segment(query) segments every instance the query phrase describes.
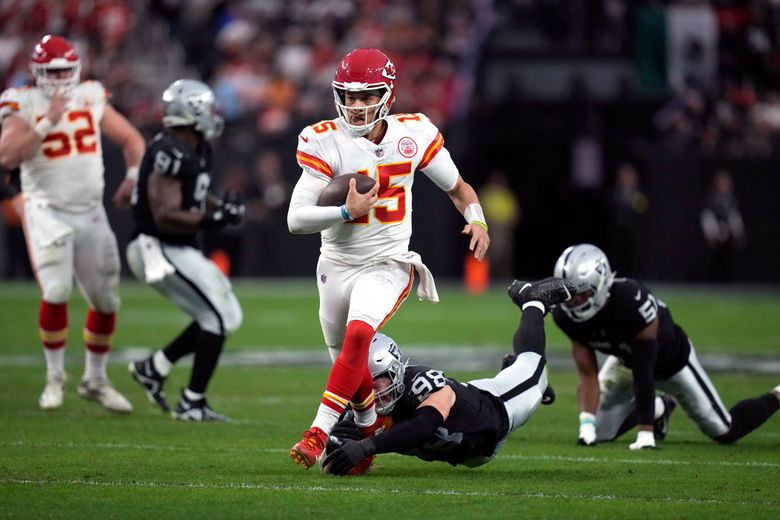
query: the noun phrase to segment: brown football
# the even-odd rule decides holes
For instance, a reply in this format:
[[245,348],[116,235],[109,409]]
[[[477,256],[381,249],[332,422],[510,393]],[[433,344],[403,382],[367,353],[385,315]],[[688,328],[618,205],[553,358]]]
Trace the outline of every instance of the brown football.
[[318,206],[340,206],[345,203],[349,189],[349,182],[352,178],[356,179],[356,190],[362,194],[366,193],[372,189],[376,181],[368,176],[353,173],[335,176],[320,194],[318,201]]

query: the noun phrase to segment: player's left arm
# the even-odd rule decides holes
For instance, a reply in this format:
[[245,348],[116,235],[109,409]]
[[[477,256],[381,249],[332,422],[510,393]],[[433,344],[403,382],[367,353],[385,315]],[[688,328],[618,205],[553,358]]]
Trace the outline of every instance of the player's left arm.
[[100,125],[102,133],[111,140],[121,146],[127,171],[125,178],[113,196],[113,201],[116,206],[122,208],[129,208],[131,195],[137,180],[139,166],[145,150],[145,143],[141,134],[126,118],[110,105],[106,103]]
[[488,233],[488,228],[479,199],[473,187],[459,175],[455,185],[448,193],[453,203],[458,210],[464,217],[468,223],[463,227],[462,234],[471,236],[469,249],[474,252],[474,257],[480,261],[484,258],[490,243],[490,239]]
[[654,441],[650,442],[654,428],[654,408],[655,398],[654,369],[657,356],[658,346],[657,338],[658,334],[658,316],[644,328],[640,331],[631,343],[631,358],[639,433],[636,442],[630,446],[634,449],[655,446]]
[[417,408],[411,418],[394,424],[392,429],[384,431],[374,436],[357,441],[347,441],[339,448],[327,456],[323,463],[328,472],[335,475],[344,475],[366,458],[374,454],[389,453],[405,453],[419,446],[429,439],[440,426],[444,423],[456,401],[456,394],[448,384],[427,396]]

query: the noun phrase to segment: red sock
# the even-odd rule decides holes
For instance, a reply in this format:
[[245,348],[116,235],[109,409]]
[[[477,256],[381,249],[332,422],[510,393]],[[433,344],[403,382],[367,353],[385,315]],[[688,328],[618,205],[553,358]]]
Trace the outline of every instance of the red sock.
[[367,365],[364,370],[363,376],[355,393],[352,399],[352,403],[356,412],[364,411],[373,406],[374,406],[373,391],[373,378]]
[[85,322],[83,336],[86,347],[89,351],[97,353],[103,353],[108,352],[115,327],[116,313],[101,313],[93,309],[89,309]]
[[59,304],[53,304],[42,300],[39,307],[39,330],[44,348],[54,350],[64,347],[67,338],[68,332],[67,303]]
[[368,352],[374,333],[374,328],[362,321],[354,320],[348,323],[341,352],[332,367],[323,397],[322,404],[339,411],[345,408],[363,382],[367,365]]

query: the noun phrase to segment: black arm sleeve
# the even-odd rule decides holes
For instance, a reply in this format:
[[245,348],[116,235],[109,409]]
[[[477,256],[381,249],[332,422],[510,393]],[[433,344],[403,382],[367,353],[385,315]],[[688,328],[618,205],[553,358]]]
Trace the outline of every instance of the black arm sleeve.
[[654,369],[657,353],[657,341],[653,339],[632,342],[631,355],[632,370],[634,379],[634,389],[636,401],[637,418],[639,425],[648,425],[654,423],[654,404],[655,398],[654,375]]
[[393,452],[402,453],[410,450],[422,444],[431,437],[438,427],[444,423],[444,418],[438,410],[432,406],[423,406],[418,408],[410,419],[393,425],[391,429],[381,433],[372,438],[377,454]]

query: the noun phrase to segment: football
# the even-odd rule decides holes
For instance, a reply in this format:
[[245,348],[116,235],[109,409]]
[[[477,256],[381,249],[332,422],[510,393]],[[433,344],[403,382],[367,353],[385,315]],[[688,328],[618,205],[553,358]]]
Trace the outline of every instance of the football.
[[345,203],[349,189],[349,181],[354,178],[356,181],[356,190],[363,195],[372,189],[376,181],[367,175],[354,174],[346,174],[335,176],[320,194],[318,201],[318,206],[340,206]]

